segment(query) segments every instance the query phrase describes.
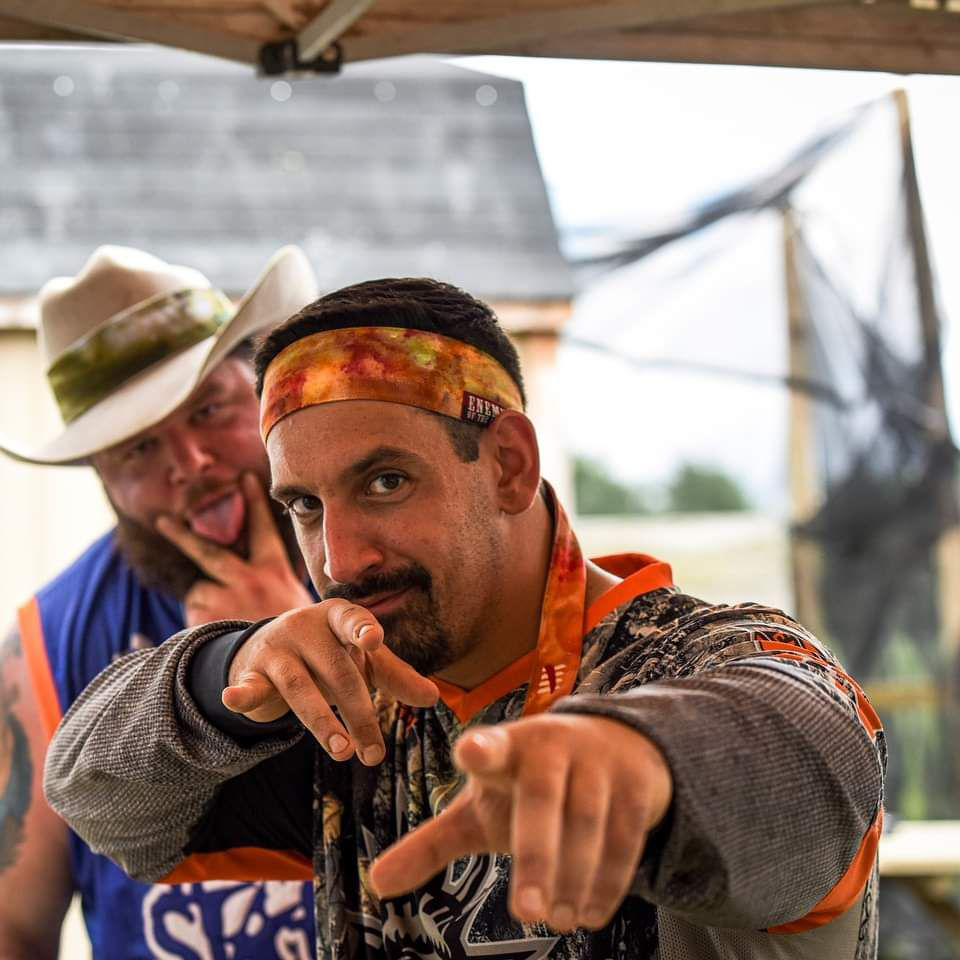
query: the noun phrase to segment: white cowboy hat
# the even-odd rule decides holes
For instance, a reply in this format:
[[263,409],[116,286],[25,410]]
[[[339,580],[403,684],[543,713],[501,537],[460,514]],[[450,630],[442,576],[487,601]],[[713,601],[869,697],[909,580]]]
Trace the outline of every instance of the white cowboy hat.
[[254,285],[235,306],[198,271],[167,263],[142,251],[116,246],[99,247],[76,277],[54,278],[43,287],[38,297],[40,310],[39,348],[45,362],[48,382],[64,424],[58,435],[32,446],[0,438],[0,451],[22,461],[45,464],[73,465],[156,424],[183,403],[208,373],[242,341],[289,318],[318,295],[316,279],[303,251],[293,245],[282,248],[270,260]]

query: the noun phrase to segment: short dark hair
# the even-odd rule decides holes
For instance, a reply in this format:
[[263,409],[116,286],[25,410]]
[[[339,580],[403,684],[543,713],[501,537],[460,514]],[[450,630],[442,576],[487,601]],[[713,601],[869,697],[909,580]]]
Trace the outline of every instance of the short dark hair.
[[[493,310],[485,303],[453,285],[427,278],[385,278],[348,286],[319,298],[267,335],[259,344],[254,360],[258,395],[262,394],[265,372],[272,361],[285,347],[311,334],[350,327],[394,327],[432,332],[469,344],[496,359],[518,387],[524,408],[526,397],[517,351],[501,327]],[[482,427],[442,416],[458,455],[466,463],[479,457],[478,436]]]
[[227,355],[226,359],[235,359],[240,360],[248,364],[252,367],[256,348],[255,338],[251,336],[244,339],[231,348]]

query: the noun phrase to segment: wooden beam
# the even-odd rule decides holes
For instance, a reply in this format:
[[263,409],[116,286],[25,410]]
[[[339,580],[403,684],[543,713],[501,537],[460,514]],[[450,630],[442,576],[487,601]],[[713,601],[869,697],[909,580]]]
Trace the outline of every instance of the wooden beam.
[[944,12],[916,11],[905,5],[876,4],[867,6],[799,9],[700,19],[670,26],[556,37],[535,43],[513,46],[507,52],[519,55],[621,60],[761,65],[917,73],[960,74],[960,16]]
[[31,43],[46,42],[81,42],[100,41],[104,39],[73,31],[59,29],[51,26],[46,26],[3,17],[0,17],[0,43],[15,42],[27,42]]
[[342,41],[345,62],[417,53],[500,53],[523,44],[533,44],[568,34],[582,34],[676,22],[712,14],[732,14],[746,11],[811,6],[848,6],[852,0],[643,0],[607,0],[552,9],[544,9],[476,20],[449,21],[394,31],[378,28],[376,19],[360,21],[355,33],[348,33]]
[[768,37],[686,33],[682,34],[660,33],[644,34],[638,31],[635,35],[595,35],[559,38],[550,42],[502,51],[513,55],[633,61],[744,65],[875,71],[897,73],[960,74],[960,49],[946,36],[942,45],[860,41],[856,36],[826,39],[798,36]]
[[196,26],[182,20],[163,18],[125,9],[101,6],[88,0],[0,0],[0,16],[88,36],[92,39],[126,40],[155,43],[251,64],[256,64],[260,45],[256,39]]
[[918,10],[899,0],[895,3],[885,2],[825,7],[815,6],[759,10],[722,16],[706,16],[661,28],[649,28],[650,32],[660,29],[678,33],[690,32],[697,33],[773,36],[801,35],[808,38],[820,38],[827,42],[843,38],[854,31],[858,39],[888,41],[899,39],[906,42],[933,40],[942,32],[955,31],[960,25],[960,17],[944,10]]

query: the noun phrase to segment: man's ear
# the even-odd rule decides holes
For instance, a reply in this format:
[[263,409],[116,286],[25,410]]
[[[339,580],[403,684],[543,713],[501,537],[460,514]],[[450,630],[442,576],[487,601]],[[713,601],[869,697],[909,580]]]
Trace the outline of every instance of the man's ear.
[[516,411],[504,411],[486,430],[483,441],[491,452],[497,467],[497,498],[500,509],[509,514],[521,514],[532,505],[540,488],[540,463],[538,442],[533,424],[523,413]]

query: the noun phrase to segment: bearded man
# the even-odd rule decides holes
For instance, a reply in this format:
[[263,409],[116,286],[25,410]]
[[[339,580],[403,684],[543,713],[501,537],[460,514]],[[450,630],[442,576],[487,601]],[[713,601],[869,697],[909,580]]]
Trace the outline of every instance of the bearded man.
[[51,388],[65,424],[55,437],[33,446],[5,444],[5,453],[35,463],[93,466],[116,513],[118,524],[22,607],[0,657],[0,957],[11,960],[53,960],[57,955],[61,923],[72,893],[78,892],[96,960],[197,957],[306,958],[313,954],[312,895],[298,882],[251,886],[193,883],[176,888],[138,884],[68,830],[42,799],[40,772],[52,730],[80,692],[106,665],[133,650],[153,646],[186,626],[235,615],[258,619],[313,602],[288,520],[269,508],[264,488],[270,473],[259,435],[250,338],[276,324],[317,294],[314,275],[302,252],[292,246],[277,252],[249,293],[235,306],[199,273],[128,248],[101,247],[76,277],[52,279],[40,292],[40,342]]
[[323,296],[269,336],[257,354],[262,431],[271,465],[272,494],[290,513],[304,559],[325,600],[261,624],[210,624],[108,668],[73,705],[48,755],[46,795],[73,827],[140,878],[247,877],[299,869],[315,878],[319,958],[684,958],[862,958],[875,954],[876,851],[882,816],[883,741],[877,717],[856,684],[811,635],[782,612],[751,604],[718,607],[679,592],[667,565],[636,553],[586,562],[560,503],[540,475],[535,429],[526,417],[518,357],[487,306],[454,287],[428,280],[380,280]]

